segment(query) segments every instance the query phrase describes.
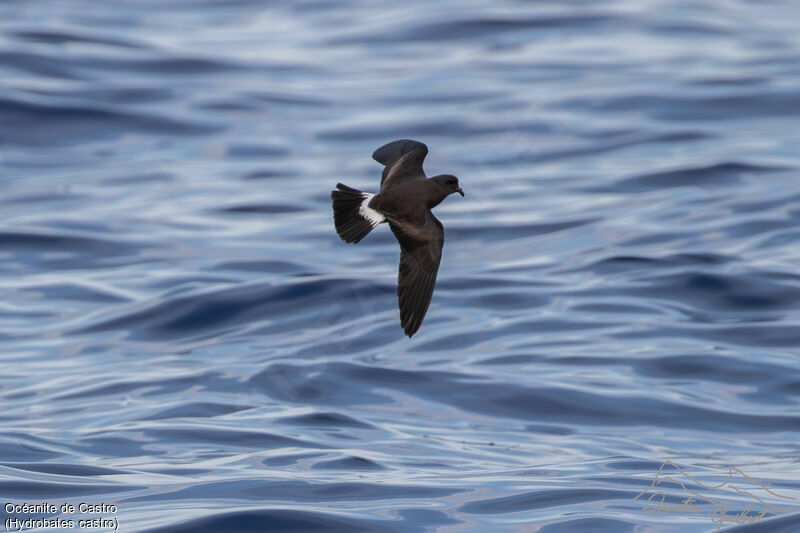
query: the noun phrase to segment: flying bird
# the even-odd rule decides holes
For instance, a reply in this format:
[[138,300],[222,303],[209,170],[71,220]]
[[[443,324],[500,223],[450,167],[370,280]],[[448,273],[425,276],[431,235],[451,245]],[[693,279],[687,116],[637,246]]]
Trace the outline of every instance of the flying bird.
[[447,174],[427,178],[422,166],[429,149],[425,144],[412,140],[397,140],[381,146],[371,156],[384,166],[379,193],[371,194],[337,183],[337,190],[331,192],[336,231],[344,242],[357,243],[381,223],[386,221],[399,242],[401,250],[398,280],[398,294],[401,324],[406,335],[413,336],[420,327],[430,303],[440,263],[444,238],[443,226],[430,210],[452,193],[464,194],[455,176]]

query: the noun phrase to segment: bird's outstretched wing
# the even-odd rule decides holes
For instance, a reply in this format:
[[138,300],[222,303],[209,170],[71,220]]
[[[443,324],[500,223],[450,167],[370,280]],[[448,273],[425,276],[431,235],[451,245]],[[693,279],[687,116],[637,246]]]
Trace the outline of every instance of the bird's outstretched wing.
[[389,177],[393,180],[409,177],[424,176],[422,165],[428,151],[427,145],[413,140],[397,140],[384,145],[377,149],[372,155],[373,159],[385,166],[382,173],[381,188]]
[[424,318],[431,300],[441,259],[444,236],[442,224],[428,211],[420,224],[407,221],[389,221],[390,227],[400,243],[401,253],[398,280],[398,292],[401,324],[406,334],[410,337],[418,330]]

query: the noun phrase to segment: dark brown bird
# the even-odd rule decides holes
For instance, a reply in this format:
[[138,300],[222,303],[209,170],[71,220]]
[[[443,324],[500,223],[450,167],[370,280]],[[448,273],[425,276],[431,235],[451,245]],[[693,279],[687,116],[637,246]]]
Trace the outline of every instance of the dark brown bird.
[[429,150],[425,144],[411,140],[397,140],[378,148],[371,156],[384,166],[380,190],[377,194],[371,194],[337,183],[337,190],[331,192],[336,230],[343,241],[351,243],[358,242],[380,223],[387,222],[400,244],[401,251],[398,281],[398,291],[401,325],[409,338],[419,329],[430,303],[440,263],[444,237],[443,227],[430,210],[454,192],[464,195],[456,176],[444,174],[428,179],[421,166]]

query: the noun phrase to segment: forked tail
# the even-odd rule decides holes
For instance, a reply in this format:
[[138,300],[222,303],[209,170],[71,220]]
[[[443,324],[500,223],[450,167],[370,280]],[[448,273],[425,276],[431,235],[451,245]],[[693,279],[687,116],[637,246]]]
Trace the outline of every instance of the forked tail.
[[337,190],[331,192],[335,225],[337,232],[343,241],[351,243],[357,243],[379,224],[385,220],[384,216],[377,211],[368,207],[369,202],[374,195],[337,183]]

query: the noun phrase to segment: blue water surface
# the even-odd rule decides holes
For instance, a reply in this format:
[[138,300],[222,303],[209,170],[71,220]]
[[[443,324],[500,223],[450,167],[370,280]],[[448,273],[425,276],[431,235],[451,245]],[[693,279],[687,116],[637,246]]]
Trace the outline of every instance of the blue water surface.
[[[5,0],[0,8],[0,499],[5,503],[109,504],[116,510],[92,513],[0,511],[2,520],[32,518],[117,520],[119,531],[179,532],[242,531],[631,532],[800,531],[800,6],[792,0],[427,2],[199,0]],[[421,331],[410,340],[401,333],[396,300],[398,244],[384,225],[356,246],[342,243],[334,232],[329,194],[337,180],[374,193],[382,168],[368,157],[377,146],[397,138],[418,138],[430,147],[426,170],[458,175],[467,197],[450,197],[435,211],[445,225],[446,243],[436,292]],[[751,525],[720,521],[722,503],[731,515],[766,513]],[[689,492],[709,498],[680,509]]]

